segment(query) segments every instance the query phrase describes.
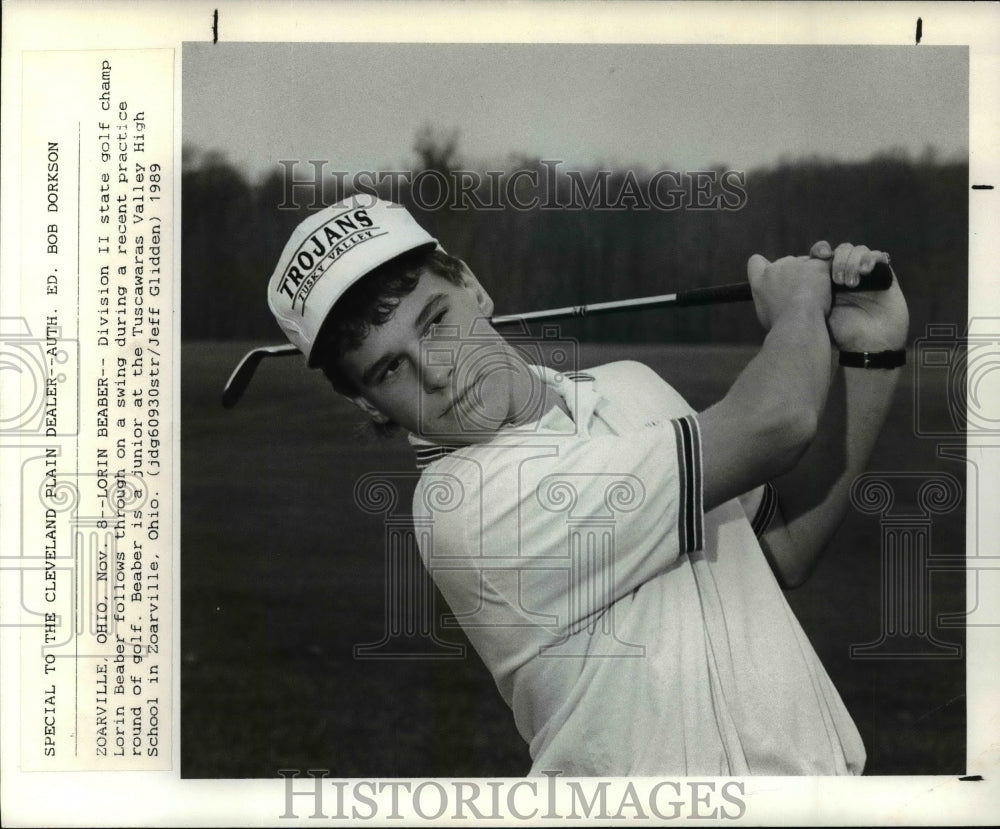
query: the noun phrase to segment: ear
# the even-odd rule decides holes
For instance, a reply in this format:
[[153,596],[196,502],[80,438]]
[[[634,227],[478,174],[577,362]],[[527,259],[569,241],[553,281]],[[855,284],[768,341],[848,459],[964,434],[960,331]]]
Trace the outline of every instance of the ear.
[[378,424],[383,425],[389,422],[390,418],[384,414],[365,398],[360,396],[355,397],[347,397],[351,402],[365,413],[370,418]]
[[493,315],[494,307],[494,302],[486,290],[485,290],[464,260],[460,260],[462,267],[462,283],[464,287],[472,292],[476,299],[478,307],[484,316],[488,318]]

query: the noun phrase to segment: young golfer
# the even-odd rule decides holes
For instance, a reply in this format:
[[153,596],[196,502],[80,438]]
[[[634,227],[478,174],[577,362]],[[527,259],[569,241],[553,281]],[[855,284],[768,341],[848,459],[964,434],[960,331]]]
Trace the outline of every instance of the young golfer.
[[847,509],[849,484],[863,470],[886,414],[902,363],[909,316],[900,289],[832,296],[830,282],[852,286],[886,256],[863,246],[815,244],[809,257],[750,258],[748,276],[766,339],[722,400],[700,413],[644,364],[625,362],[561,373],[530,363],[489,325],[494,303],[465,263],[446,254],[403,208],[379,200],[339,203],[304,220],[286,246],[269,285],[269,305],[292,343],[380,427],[406,429],[423,472],[413,500],[418,537],[426,566],[492,675],[530,749],[533,771],[575,775],[722,775],[859,774],[866,754],[855,725],[780,591],[803,581]]

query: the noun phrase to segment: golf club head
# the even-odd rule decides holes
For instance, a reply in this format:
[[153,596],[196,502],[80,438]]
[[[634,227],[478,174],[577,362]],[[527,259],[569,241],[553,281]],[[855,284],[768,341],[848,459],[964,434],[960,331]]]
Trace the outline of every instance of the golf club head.
[[222,396],[222,404],[224,408],[233,408],[242,396],[250,382],[259,364],[267,357],[283,357],[301,355],[300,351],[290,343],[253,349],[243,357],[229,378],[224,388]]

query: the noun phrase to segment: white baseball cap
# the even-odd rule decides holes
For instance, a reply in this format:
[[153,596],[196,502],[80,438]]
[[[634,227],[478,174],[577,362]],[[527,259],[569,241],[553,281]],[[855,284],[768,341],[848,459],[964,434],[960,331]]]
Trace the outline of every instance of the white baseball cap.
[[350,286],[379,266],[400,255],[422,248],[432,249],[438,244],[402,206],[367,195],[358,195],[329,206],[307,218],[297,226],[284,248],[268,284],[268,304],[283,331],[291,342],[306,356],[307,364],[313,368],[312,350],[321,326],[334,305]]

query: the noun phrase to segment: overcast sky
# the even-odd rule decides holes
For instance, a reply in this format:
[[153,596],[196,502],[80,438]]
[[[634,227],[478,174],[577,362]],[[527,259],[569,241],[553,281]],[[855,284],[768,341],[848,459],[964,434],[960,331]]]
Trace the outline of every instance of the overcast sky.
[[407,169],[415,158],[412,149],[416,132],[427,124],[443,133],[458,128],[460,156],[471,165],[496,164],[523,153],[583,166],[595,163],[644,166],[648,169],[693,170],[716,164],[744,170],[810,154],[855,161],[898,146],[917,156],[930,144],[945,158],[968,152],[968,61],[962,47],[884,47],[465,44],[194,44],[185,45],[183,56],[183,127],[185,144],[219,150],[251,176],[269,171],[279,159],[320,159],[342,171]]

